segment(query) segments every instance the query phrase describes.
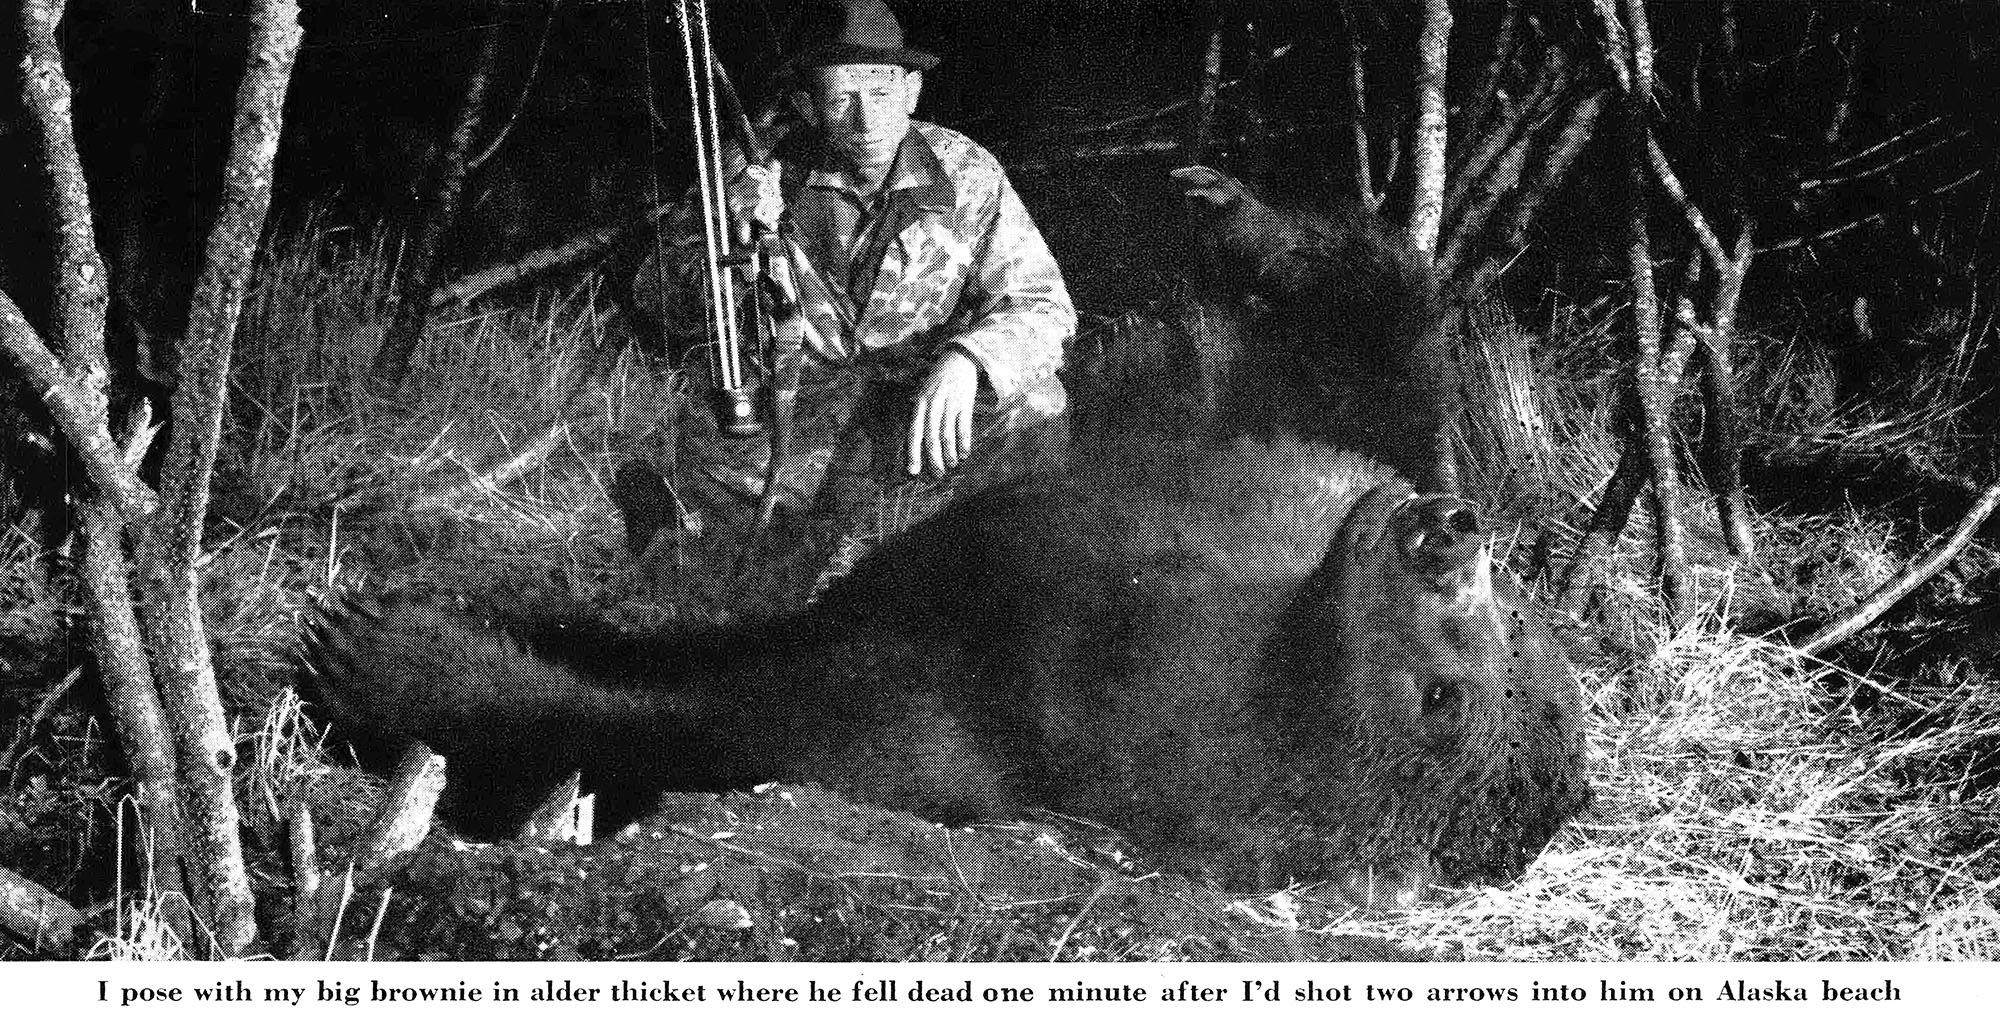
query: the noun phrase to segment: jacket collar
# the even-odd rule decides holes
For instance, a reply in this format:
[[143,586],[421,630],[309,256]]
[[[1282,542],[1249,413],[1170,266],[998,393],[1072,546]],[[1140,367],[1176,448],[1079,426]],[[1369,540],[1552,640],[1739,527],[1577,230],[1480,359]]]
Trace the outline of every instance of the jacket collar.
[[[901,143],[885,191],[907,194],[901,197],[921,209],[947,212],[955,208],[956,200],[955,187],[934,150],[913,124]],[[842,172],[829,168],[823,148],[816,145],[811,150],[810,169],[802,181],[807,187],[836,189],[853,192]]]

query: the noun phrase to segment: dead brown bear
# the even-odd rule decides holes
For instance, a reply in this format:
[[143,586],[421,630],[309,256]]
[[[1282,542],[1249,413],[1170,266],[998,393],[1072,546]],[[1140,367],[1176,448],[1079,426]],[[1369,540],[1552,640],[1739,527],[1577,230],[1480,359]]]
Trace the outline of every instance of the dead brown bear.
[[1468,505],[1446,496],[1418,497],[1387,469],[1346,452],[1284,438],[1198,453],[1154,443],[1097,454],[1088,469],[1029,481],[961,505],[887,543],[807,611],[777,621],[645,638],[599,637],[568,650],[532,654],[517,640],[438,603],[356,602],[322,622],[311,637],[317,699],[334,720],[420,737],[449,758],[460,825],[503,834],[572,769],[581,768],[600,795],[642,804],[663,791],[724,791],[771,780],[823,783],[850,796],[952,823],[1013,818],[1039,806],[1121,827],[1161,860],[1241,888],[1332,878],[1374,898],[1415,896],[1425,882],[1513,876],[1583,802],[1576,686],[1548,630],[1492,572],[1486,537]]

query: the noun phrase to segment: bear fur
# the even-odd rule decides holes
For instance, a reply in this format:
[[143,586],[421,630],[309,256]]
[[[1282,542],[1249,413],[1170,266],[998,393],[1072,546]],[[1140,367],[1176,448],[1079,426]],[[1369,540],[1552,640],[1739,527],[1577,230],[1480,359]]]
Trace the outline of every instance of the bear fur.
[[637,816],[661,792],[734,790],[773,780],[822,783],[849,797],[952,823],[1014,819],[1041,807],[1123,828],[1164,862],[1236,887],[1279,886],[1294,880],[1390,880],[1400,892],[1431,881],[1501,878],[1517,873],[1583,801],[1576,688],[1560,650],[1536,617],[1492,572],[1485,533],[1457,499],[1419,498],[1389,470],[1344,451],[1285,438],[1202,453],[1159,443],[1094,454],[1086,469],[1030,480],[960,505],[888,542],[804,612],[766,622],[629,637],[563,624],[523,630],[538,646],[438,602],[357,600],[323,620],[310,637],[315,699],[331,719],[420,738],[448,758],[456,823],[481,836],[509,834],[558,782],[579,767],[613,823]]

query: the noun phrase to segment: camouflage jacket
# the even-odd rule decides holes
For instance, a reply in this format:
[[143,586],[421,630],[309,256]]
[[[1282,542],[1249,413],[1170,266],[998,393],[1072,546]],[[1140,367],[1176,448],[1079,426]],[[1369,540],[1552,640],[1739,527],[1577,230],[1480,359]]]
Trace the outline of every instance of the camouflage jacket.
[[[1045,417],[1061,412],[1065,399],[1055,375],[1077,320],[1061,274],[1044,241],[996,158],[964,135],[938,126],[912,121],[912,132],[935,160],[901,161],[888,189],[916,189],[917,216],[884,246],[865,306],[854,303],[793,233],[786,238],[794,275],[809,324],[808,344],[818,359],[838,365],[870,352],[901,346],[929,359],[954,346],[972,356],[1001,405],[1025,401]],[[668,262],[683,285],[665,313],[680,325],[700,325],[702,239],[693,203],[676,228]],[[780,178],[789,205],[812,170],[787,162]],[[941,169],[944,182],[928,180]]]

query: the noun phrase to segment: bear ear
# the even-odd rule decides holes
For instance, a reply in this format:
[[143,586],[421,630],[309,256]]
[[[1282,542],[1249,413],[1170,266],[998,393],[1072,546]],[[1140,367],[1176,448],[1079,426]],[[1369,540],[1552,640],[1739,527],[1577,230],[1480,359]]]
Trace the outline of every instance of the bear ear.
[[1182,184],[1184,197],[1192,201],[1202,202],[1217,208],[1227,208],[1249,197],[1247,188],[1239,181],[1215,169],[1202,165],[1192,165],[1170,171],[1170,177]]

